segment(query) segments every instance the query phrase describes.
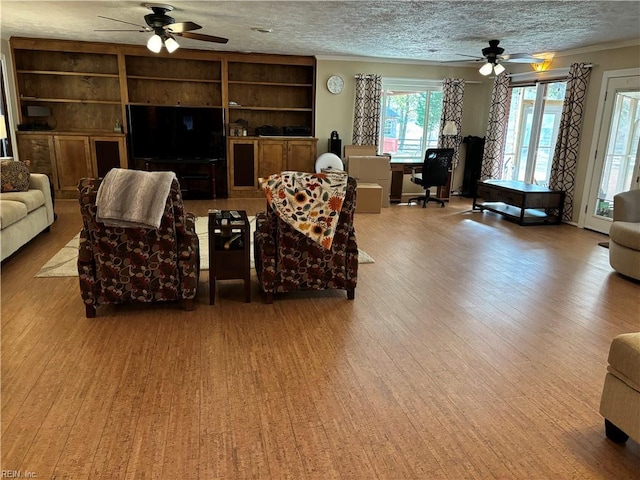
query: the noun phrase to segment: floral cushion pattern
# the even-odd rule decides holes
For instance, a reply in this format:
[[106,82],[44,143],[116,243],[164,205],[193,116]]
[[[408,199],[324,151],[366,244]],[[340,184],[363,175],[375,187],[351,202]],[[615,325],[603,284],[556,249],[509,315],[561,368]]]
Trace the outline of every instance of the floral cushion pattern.
[[343,204],[347,185],[347,175],[334,173],[322,173],[314,174],[289,171],[272,175],[266,179],[260,179],[260,183],[265,193],[268,202],[279,217],[297,230],[321,245],[326,249],[330,249],[333,241],[339,214]]
[[266,212],[259,213],[256,217],[256,230],[254,238],[254,256],[258,281],[270,302],[274,293],[304,290],[346,289],[349,297],[353,298],[357,282],[358,260],[358,249],[353,221],[356,197],[356,181],[351,177],[346,177],[346,190],[341,209],[333,225],[335,230],[331,247],[327,249],[293,227],[282,219],[268,202]]
[[2,160],[0,163],[0,168],[1,192],[20,192],[29,191],[30,173],[26,164],[20,161],[10,160]]
[[185,212],[178,182],[173,180],[159,229],[108,227],[96,220],[96,196],[100,181],[93,179],[82,179],[79,183],[79,199],[83,225],[80,236],[78,267],[81,294],[85,304],[94,306],[113,303],[187,300],[195,298],[197,292],[200,266],[199,244],[195,229],[195,217]]

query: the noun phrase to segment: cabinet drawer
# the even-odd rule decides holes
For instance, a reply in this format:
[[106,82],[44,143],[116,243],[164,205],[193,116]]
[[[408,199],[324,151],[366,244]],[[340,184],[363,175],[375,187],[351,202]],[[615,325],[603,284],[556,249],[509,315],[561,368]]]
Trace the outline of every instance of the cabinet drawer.
[[523,194],[520,194],[516,192],[506,191],[499,194],[499,201],[500,201],[509,205],[520,207],[524,206],[524,202],[525,198]]
[[496,190],[489,187],[485,185],[479,184],[477,188],[477,197],[482,199],[486,201],[498,201],[498,196]]

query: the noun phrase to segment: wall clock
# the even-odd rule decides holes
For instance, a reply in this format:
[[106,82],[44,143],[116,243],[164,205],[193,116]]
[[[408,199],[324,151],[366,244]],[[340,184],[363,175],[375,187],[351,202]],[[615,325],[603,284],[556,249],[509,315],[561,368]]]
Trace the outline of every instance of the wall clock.
[[341,93],[344,87],[344,80],[338,75],[333,75],[328,78],[327,83],[327,87],[329,91],[333,94],[337,94]]

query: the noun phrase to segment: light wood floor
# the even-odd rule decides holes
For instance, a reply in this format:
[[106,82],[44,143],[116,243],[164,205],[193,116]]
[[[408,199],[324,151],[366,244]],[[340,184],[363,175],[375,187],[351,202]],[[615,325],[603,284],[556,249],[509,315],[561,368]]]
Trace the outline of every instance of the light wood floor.
[[[57,201],[58,220],[51,229],[2,265],[2,469],[36,472],[37,478],[78,479],[156,478],[161,479],[539,479],[639,479],[640,446],[631,440],[623,447],[606,440],[598,409],[610,341],[616,334],[640,330],[640,286],[611,272],[606,249],[596,245],[607,237],[569,226],[521,227],[488,213],[471,213],[469,200],[456,198],[445,208],[396,205],[378,214],[357,214],[355,220],[359,245],[376,260],[360,267],[355,302],[336,291],[280,296],[272,306],[263,304],[254,278],[252,303],[244,304],[242,284],[225,281],[214,306],[208,306],[208,274],[203,272],[195,312],[184,312],[176,305],[103,306],[95,319],[86,319],[76,278],[33,278],[41,266],[81,228],[76,201]],[[211,207],[245,209],[251,214],[263,208],[263,200],[187,201],[187,209],[201,216]]]

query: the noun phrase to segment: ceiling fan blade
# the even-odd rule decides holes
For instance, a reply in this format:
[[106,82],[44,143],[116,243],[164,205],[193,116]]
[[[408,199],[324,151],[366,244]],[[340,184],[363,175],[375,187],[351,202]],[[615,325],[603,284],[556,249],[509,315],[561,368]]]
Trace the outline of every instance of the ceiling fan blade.
[[148,30],[136,29],[96,29],[92,31],[99,32],[133,32],[146,33],[147,31]]
[[177,33],[173,32],[177,35],[185,38],[210,42],[226,44],[229,40],[226,38],[208,35],[197,33],[187,32]]
[[544,59],[533,57],[532,55],[524,53],[517,53],[513,54],[502,55],[498,57],[503,61],[511,63],[524,63],[526,64],[543,63]]
[[486,62],[486,58],[483,58],[466,55],[458,54],[460,55],[469,58],[463,58],[455,60],[441,61],[438,63],[464,63],[468,64],[469,63]]
[[197,30],[202,28],[201,26],[193,22],[181,22],[179,23],[175,23],[165,26],[164,28],[172,33],[184,33],[182,32]]
[[146,26],[144,26],[137,24],[121,20],[103,16],[99,15],[97,17],[101,18],[126,24],[133,25],[143,30],[141,31],[151,31],[152,29]]
[[467,57],[475,59],[479,61],[484,60],[484,58],[478,57],[478,56],[462,54],[457,54],[455,55]]

